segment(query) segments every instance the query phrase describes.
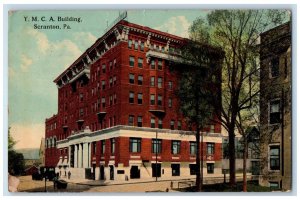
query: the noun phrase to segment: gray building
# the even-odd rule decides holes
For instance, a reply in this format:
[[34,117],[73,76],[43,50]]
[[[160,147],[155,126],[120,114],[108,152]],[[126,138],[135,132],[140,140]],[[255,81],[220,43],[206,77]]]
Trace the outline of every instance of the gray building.
[[260,185],[267,186],[285,191],[291,189],[292,175],[292,159],[291,155],[292,151],[291,140],[292,140],[291,127],[291,64],[291,22],[286,23],[269,30],[261,34],[260,64],[261,68],[260,77],[260,117],[261,147],[261,169],[259,181]]

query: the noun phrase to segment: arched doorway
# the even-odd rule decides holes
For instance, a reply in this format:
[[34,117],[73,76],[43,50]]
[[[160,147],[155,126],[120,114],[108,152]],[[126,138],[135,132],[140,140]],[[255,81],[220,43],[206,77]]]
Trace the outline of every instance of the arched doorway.
[[105,180],[105,174],[104,165],[101,165],[100,168],[100,180]]

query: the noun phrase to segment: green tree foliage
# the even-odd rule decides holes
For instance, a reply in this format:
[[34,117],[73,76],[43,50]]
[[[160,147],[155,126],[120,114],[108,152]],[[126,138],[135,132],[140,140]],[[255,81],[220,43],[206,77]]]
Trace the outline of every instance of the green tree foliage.
[[10,127],[8,130],[8,172],[12,175],[19,175],[23,174],[25,167],[25,163],[24,158],[22,153],[18,153],[14,150],[14,146],[16,143],[16,142],[13,138],[10,133]]
[[14,146],[16,143],[10,134],[10,128],[9,126],[8,133],[8,150],[12,150]]
[[[215,105],[221,114],[219,119],[223,126],[228,131],[229,137],[230,182],[232,186],[236,183],[235,172],[235,144],[234,146],[236,123],[239,114],[243,111],[250,108],[253,98],[259,95],[259,90],[256,81],[251,81],[253,75],[260,69],[254,64],[259,52],[258,41],[260,34],[268,29],[277,25],[288,15],[287,11],[281,10],[214,10],[207,15],[207,19],[197,19],[193,24],[191,29],[191,37],[199,40],[203,39],[200,34],[204,32],[204,39],[211,44],[220,48],[225,52],[224,61],[222,68],[222,102],[221,106]],[[211,35],[206,38],[205,35]]]
[[222,57],[222,52],[220,49],[216,49],[206,44],[193,41],[189,41],[181,48],[181,61],[176,69],[180,74],[180,80],[178,85],[177,95],[180,101],[180,110],[184,116],[187,123],[192,129],[192,127],[196,129],[195,135],[196,137],[196,184],[197,191],[201,191],[203,183],[203,160],[201,163],[199,159],[203,158],[203,143],[200,144],[201,131],[206,125],[210,124],[214,116],[214,108],[210,102],[215,100],[212,91],[217,89],[220,85],[216,82],[213,81],[212,77],[218,75],[215,67],[217,64],[216,60],[219,61]]

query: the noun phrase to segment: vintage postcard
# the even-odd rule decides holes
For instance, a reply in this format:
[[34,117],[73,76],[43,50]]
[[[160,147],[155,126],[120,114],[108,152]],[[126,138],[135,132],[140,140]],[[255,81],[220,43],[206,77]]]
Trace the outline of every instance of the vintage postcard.
[[171,193],[186,192],[251,192],[292,191],[292,130],[291,107],[292,75],[292,9],[242,9],[136,10],[10,10],[8,14],[8,100],[9,104],[8,137],[8,154],[9,192],[167,192]]

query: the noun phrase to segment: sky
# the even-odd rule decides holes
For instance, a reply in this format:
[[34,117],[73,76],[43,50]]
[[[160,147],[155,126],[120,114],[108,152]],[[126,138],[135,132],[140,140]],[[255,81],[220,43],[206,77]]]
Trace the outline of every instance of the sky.
[[[11,135],[17,142],[15,149],[26,148],[39,148],[40,143],[45,131],[45,119],[57,113],[58,102],[57,89],[56,85],[53,81],[56,77],[68,67],[88,48],[100,37],[104,34],[105,28],[112,23],[122,11],[116,10],[62,11],[55,11],[10,11],[8,18],[8,80],[8,104],[9,109],[8,126],[11,127]],[[188,30],[193,21],[200,16],[204,16],[210,11],[204,10],[129,10],[127,20],[134,23],[149,27],[183,37],[188,37]],[[58,25],[68,24],[72,29],[45,30],[39,29],[34,29],[34,24],[47,25],[53,24]],[[49,22],[51,17],[55,20],[59,17],[80,17],[82,22]],[[43,17],[49,21],[41,22],[27,21],[36,15],[39,20]]]

